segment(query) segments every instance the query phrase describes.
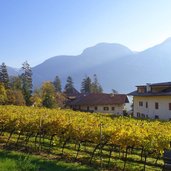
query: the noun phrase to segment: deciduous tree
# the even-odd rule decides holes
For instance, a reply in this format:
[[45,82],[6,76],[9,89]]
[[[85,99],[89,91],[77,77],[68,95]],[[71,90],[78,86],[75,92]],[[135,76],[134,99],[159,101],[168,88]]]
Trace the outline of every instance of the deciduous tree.
[[47,82],[43,83],[41,90],[42,88],[42,102],[43,106],[47,107],[48,108],[52,108],[56,107],[56,94],[54,85],[50,82]]

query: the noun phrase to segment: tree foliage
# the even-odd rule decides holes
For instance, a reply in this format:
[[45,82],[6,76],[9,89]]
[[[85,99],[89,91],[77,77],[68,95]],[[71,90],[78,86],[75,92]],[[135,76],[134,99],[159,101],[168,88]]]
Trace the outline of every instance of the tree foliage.
[[22,89],[23,93],[26,103],[26,105],[31,105],[31,100],[30,100],[32,92],[32,71],[30,66],[27,61],[23,63],[22,68],[23,73],[21,74],[22,84]]
[[6,103],[7,101],[7,94],[4,84],[0,83],[0,105],[2,105]]
[[56,94],[54,85],[50,82],[46,82],[44,83],[43,84],[41,89],[42,93],[42,102],[43,106],[47,107],[48,108],[52,108],[56,106],[56,100],[55,98]]
[[97,75],[95,73],[93,77],[94,77],[92,84],[92,93],[102,93],[103,92],[103,88],[102,87],[98,81]]
[[21,106],[25,105],[25,100],[21,90],[16,90],[8,89],[7,92],[7,104]]
[[4,64],[6,63],[2,63],[2,65],[0,67],[0,82],[3,83],[6,89],[9,88],[9,77],[6,65]]
[[86,76],[83,80],[81,84],[81,92],[84,93],[91,93],[92,91],[92,82],[90,77],[88,76]]
[[9,79],[9,83],[10,89],[15,90],[22,90],[22,80],[20,76],[10,76]]
[[56,92],[61,92],[62,90],[61,84],[61,80],[60,80],[59,76],[56,76],[54,82],[53,82]]
[[89,76],[86,76],[83,80],[81,84],[81,92],[84,93],[102,93],[103,91],[102,87],[98,81],[97,75],[95,73],[94,75],[93,82]]
[[68,76],[67,79],[65,87],[65,92],[68,94],[72,94],[74,90],[74,84],[71,76]]

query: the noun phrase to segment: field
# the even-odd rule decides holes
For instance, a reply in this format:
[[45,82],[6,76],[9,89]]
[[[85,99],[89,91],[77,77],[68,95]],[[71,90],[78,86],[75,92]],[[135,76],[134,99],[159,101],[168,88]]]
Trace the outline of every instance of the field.
[[93,171],[93,168],[87,167],[89,166],[82,165],[79,163],[63,162],[65,161],[47,159],[47,158],[41,156],[29,155],[20,152],[8,151],[4,150],[0,150],[0,170],[3,171],[41,171],[58,171],[56,170],[65,171]]
[[[112,117],[109,115],[85,113],[68,110],[46,109],[41,108],[8,106],[0,106],[0,146],[2,150],[0,156],[6,156],[6,158],[1,157],[1,162],[6,160],[12,162],[8,150],[22,151],[28,156],[25,161],[26,163],[31,161],[32,159],[36,170],[41,170],[41,162],[38,160],[43,160],[48,166],[48,161],[56,166],[54,167],[59,167],[56,163],[62,163],[60,167],[64,164],[70,170],[94,170],[121,170],[138,171],[142,170],[157,171],[161,170],[163,165],[162,156],[164,148],[170,148],[171,134],[171,122],[165,122],[145,120],[139,120],[131,118],[121,117]],[[34,160],[33,154],[39,157],[39,159]],[[48,171],[48,168],[43,168],[42,171]]]

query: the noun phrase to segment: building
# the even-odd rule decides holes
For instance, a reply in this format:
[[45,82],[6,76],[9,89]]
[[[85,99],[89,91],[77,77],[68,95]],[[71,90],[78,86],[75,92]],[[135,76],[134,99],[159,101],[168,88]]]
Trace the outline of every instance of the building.
[[129,103],[127,96],[123,94],[113,94],[96,93],[92,93],[88,94],[81,94],[75,97],[75,99],[67,101],[67,107],[68,107],[74,110],[85,111],[92,112],[107,113],[123,115],[125,111],[125,107],[126,103]]
[[137,90],[133,92],[128,94],[133,96],[133,113],[135,117],[142,118],[162,119],[167,120],[167,119],[171,119],[171,82],[165,82],[163,83],[148,84],[144,85],[136,86],[137,88]]

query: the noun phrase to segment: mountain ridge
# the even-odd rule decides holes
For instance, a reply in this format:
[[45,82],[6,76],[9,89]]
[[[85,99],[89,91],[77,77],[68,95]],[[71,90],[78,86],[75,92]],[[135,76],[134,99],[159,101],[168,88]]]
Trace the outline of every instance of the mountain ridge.
[[63,87],[64,86],[68,75],[72,76],[75,86],[79,91],[80,85],[82,80],[85,75],[93,76],[93,74],[97,74],[99,81],[104,89],[105,92],[111,92],[111,89],[115,89],[121,92],[127,93],[133,90],[135,85],[143,84],[147,82],[160,82],[169,81],[171,78],[169,75],[171,75],[171,70],[169,65],[171,62],[171,38],[166,39],[166,40],[159,44],[140,52],[135,52],[131,50],[127,47],[123,45],[116,43],[100,43],[93,46],[85,49],[81,54],[77,55],[62,55],[56,56],[49,58],[40,64],[32,68],[33,72],[33,81],[34,87],[39,87],[44,81],[48,80],[53,81],[53,80],[57,74],[61,79]]

